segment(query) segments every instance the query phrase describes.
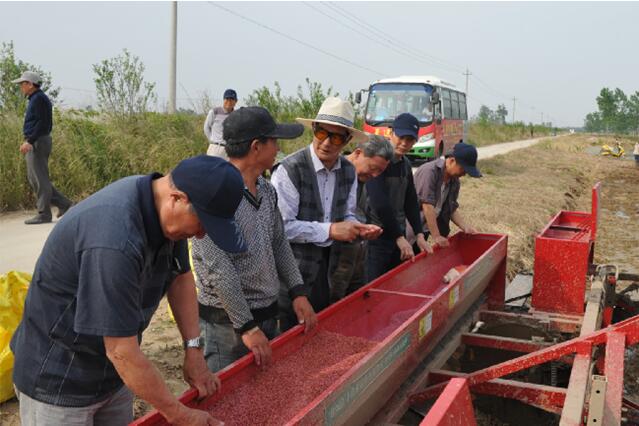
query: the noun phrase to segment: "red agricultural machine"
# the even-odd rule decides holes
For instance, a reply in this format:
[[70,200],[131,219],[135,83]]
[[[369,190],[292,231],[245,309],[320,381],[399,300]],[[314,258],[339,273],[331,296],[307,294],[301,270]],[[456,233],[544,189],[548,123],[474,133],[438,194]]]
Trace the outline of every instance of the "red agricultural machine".
[[[275,364],[289,362],[295,371],[275,377],[275,383],[261,379],[267,374],[254,364],[252,353],[221,371],[222,392],[200,402],[193,388],[179,398],[187,405],[210,411],[227,424],[298,424],[351,425],[370,424],[473,425],[483,423],[475,415],[486,412],[508,424],[614,425],[638,423],[639,405],[624,396],[624,355],[627,348],[639,342],[639,319],[629,298],[614,291],[619,280],[638,280],[636,275],[620,273],[615,267],[592,264],[596,236],[600,185],[596,184],[592,192],[592,212],[560,211],[536,237],[534,277],[518,277],[506,288],[507,236],[490,234],[454,234],[447,248],[437,248],[432,255],[422,254],[392,270],[319,314],[319,325],[312,333],[304,334],[299,326],[276,338],[272,344]],[[156,411],[137,420],[134,425],[165,425],[167,421]],[[251,420],[224,417],[220,407],[237,405]],[[300,355],[323,334],[338,338],[335,343],[312,346],[312,358]],[[339,352],[339,340],[364,342],[350,353]],[[285,378],[286,403],[275,403],[268,393],[275,394]],[[296,392],[296,383],[323,383],[309,392]],[[259,386],[266,387],[267,398],[257,398]],[[453,267],[462,272],[443,279]]]

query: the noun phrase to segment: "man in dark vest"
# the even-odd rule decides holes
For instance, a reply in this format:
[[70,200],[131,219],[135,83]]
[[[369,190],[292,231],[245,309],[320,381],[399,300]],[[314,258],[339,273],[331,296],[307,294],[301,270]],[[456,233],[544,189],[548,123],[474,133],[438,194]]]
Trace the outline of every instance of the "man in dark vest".
[[[305,284],[310,287],[310,301],[316,313],[325,308],[330,304],[328,274],[331,246],[334,241],[353,241],[358,238],[375,240],[383,231],[379,226],[362,224],[356,218],[357,182],[355,168],[340,153],[349,142],[359,143],[368,140],[367,135],[353,127],[353,109],[349,102],[330,96],[323,103],[315,119],[296,119],[313,131],[312,144],[286,157],[274,172],[271,181],[277,192],[279,208],[284,222],[285,232],[292,248]],[[283,331],[293,326],[297,321],[292,311],[286,289],[282,289],[280,296],[280,324]]]

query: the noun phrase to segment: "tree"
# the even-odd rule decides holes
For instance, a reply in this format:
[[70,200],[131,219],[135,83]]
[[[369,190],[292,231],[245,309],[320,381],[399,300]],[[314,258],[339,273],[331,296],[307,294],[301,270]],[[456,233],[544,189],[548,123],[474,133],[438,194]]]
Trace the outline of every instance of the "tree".
[[104,111],[115,114],[131,115],[148,111],[149,105],[157,99],[154,93],[155,84],[144,81],[144,73],[145,67],[138,56],[132,54],[125,48],[122,54],[93,65],[93,70],[96,75],[95,82],[99,107]]
[[601,114],[598,112],[594,112],[586,115],[584,123],[584,127],[586,131],[591,132],[602,132],[604,129],[603,122],[601,118]]
[[39,74],[42,80],[42,90],[47,92],[48,96],[54,104],[59,96],[60,88],[52,86],[52,79],[50,73],[44,71],[38,66],[30,64],[16,58],[13,42],[3,43],[0,46],[0,111],[15,111],[22,114],[26,108],[26,103],[24,97],[20,91],[19,86],[11,81],[19,77],[25,71],[33,71]]
[[498,124],[506,124],[506,118],[508,114],[508,112],[504,104],[499,104],[495,113],[495,117]]
[[493,121],[494,112],[488,107],[485,105],[481,105],[480,109],[478,113],[477,117],[480,123],[485,124],[487,124]]
[[331,86],[325,92],[320,82],[313,82],[306,78],[306,87],[309,95],[305,94],[302,85],[297,86],[297,97],[282,95],[282,90],[279,82],[274,82],[274,89],[272,90],[265,86],[254,90],[244,100],[248,106],[260,106],[265,108],[275,117],[277,121],[291,121],[298,117],[315,117],[321,105],[328,96],[340,96],[336,91],[334,94]]

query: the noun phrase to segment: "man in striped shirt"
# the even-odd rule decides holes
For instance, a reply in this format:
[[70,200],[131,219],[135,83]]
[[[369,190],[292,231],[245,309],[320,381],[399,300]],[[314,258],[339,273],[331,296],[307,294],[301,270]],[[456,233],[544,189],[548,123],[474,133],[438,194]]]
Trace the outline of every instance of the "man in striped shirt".
[[199,292],[200,322],[205,338],[205,358],[210,369],[215,372],[251,351],[258,365],[267,365],[271,359],[270,339],[279,334],[277,319],[280,282],[286,286],[298,323],[304,324],[306,331],[310,330],[317,322],[315,314],[307,298],[308,288],[304,284],[285,234],[282,218],[277,207],[277,195],[273,186],[260,175],[272,166],[279,148],[277,138],[291,139],[302,135],[303,127],[298,124],[277,124],[265,108],[248,107],[232,112],[224,123],[224,136],[229,161],[240,170],[245,184],[244,195],[234,217],[248,249],[245,253],[235,254],[224,251],[209,238],[193,241],[193,258]]

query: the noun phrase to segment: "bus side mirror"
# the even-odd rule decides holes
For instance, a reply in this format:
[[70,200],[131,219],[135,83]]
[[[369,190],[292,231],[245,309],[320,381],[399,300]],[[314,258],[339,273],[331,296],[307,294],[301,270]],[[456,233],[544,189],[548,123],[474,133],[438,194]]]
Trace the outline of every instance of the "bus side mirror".
[[358,91],[355,95],[355,102],[358,104],[360,104],[362,100],[362,96],[361,91]]
[[435,105],[439,104],[440,98],[439,92],[433,92],[433,93],[431,97],[431,102],[434,106]]

